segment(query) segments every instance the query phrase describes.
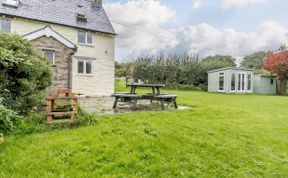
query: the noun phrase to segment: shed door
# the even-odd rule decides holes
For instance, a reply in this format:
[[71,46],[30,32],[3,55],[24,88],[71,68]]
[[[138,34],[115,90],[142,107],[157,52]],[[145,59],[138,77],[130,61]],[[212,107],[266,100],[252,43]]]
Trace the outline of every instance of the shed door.
[[238,86],[237,91],[240,92],[245,92],[246,86],[245,77],[246,79],[246,74],[244,73],[238,73]]

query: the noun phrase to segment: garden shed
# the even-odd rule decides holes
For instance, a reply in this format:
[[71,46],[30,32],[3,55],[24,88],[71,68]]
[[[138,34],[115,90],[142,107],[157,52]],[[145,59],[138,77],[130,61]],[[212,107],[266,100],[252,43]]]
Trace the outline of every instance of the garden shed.
[[277,92],[277,81],[276,76],[267,74],[259,74],[254,76],[254,93],[259,94],[276,94]]
[[223,68],[210,71],[208,71],[208,92],[214,92],[233,93],[253,93],[253,71],[255,70],[250,69],[231,67],[226,67],[228,68]]

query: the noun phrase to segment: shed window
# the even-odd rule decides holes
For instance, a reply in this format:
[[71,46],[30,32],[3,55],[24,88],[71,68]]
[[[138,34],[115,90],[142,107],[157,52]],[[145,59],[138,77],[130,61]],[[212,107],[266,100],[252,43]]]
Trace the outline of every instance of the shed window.
[[54,51],[44,50],[43,51],[43,56],[47,58],[48,58],[52,65],[56,64],[55,63],[55,52]]
[[8,33],[12,32],[11,31],[11,21],[9,20],[0,19],[0,31]]
[[232,73],[231,78],[231,91],[235,91],[236,89],[236,74],[234,73]]
[[79,60],[77,64],[77,70],[78,74],[92,75],[92,60]]
[[78,32],[78,43],[83,44],[87,44],[92,45],[93,43],[93,34],[89,32],[79,31]]
[[271,79],[270,82],[271,85],[274,85],[274,79]]
[[251,88],[252,84],[252,75],[250,74],[248,74],[247,79],[247,90],[250,91],[251,91],[252,87]]
[[224,73],[220,73],[219,76],[219,91],[224,91]]

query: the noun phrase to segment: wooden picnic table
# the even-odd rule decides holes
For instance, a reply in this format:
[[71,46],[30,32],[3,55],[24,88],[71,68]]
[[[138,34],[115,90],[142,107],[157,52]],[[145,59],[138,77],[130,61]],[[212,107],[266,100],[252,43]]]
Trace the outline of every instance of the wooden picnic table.
[[[133,107],[135,110],[138,99],[139,100],[150,100],[152,104],[153,99],[154,100],[162,102],[161,103],[161,107],[164,111],[165,107],[164,106],[165,101],[167,103],[173,103],[176,110],[178,107],[176,101],[177,95],[169,94],[161,94],[160,89],[161,88],[165,87],[165,85],[161,84],[142,84],[135,83],[125,85],[131,87],[130,92],[131,93],[113,93],[115,94],[111,95],[115,97],[115,101],[113,106],[114,110],[117,106],[118,100],[119,100],[122,102],[128,102],[133,103]],[[137,95],[136,93],[136,89],[138,88],[152,88],[152,93],[149,93],[145,95]]]
[[166,86],[162,84],[141,84],[135,83],[133,84],[129,84],[125,85],[131,87],[130,94],[136,94],[136,89],[139,88],[152,88],[152,94],[155,95],[159,95],[161,94],[160,89],[160,88],[164,88]]

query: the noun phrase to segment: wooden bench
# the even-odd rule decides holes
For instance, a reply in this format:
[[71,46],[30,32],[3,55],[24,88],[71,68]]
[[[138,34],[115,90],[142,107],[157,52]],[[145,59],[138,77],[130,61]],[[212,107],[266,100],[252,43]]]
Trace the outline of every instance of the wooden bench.
[[174,108],[177,109],[178,107],[176,100],[177,99],[177,95],[167,94],[161,94],[163,95],[158,95],[154,97],[161,102],[161,107],[164,111],[165,107],[165,105],[164,107],[165,102],[169,104],[169,103],[173,103],[174,104]]
[[113,104],[113,109],[116,109],[117,107],[117,105],[120,98],[121,103],[122,102],[133,102],[133,109],[135,109],[137,104],[137,100],[140,99],[140,96],[136,95],[137,94],[123,93],[116,93],[111,96],[115,97],[114,106]]

